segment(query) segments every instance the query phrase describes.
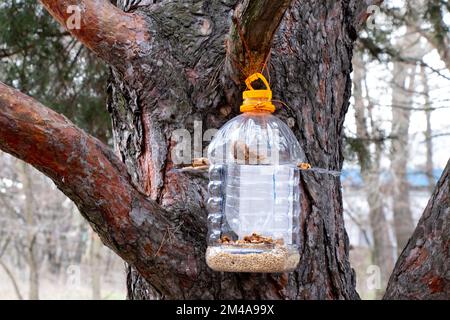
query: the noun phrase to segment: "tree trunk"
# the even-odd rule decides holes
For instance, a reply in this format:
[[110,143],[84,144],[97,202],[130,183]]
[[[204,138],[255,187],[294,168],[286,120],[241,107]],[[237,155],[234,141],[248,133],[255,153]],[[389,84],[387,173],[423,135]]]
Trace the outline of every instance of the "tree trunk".
[[12,272],[4,262],[0,259],[0,265],[3,269],[10,280],[13,287],[18,300],[23,300],[23,297],[20,291],[19,286],[13,273]]
[[[230,274],[213,272],[205,265],[206,235],[204,200],[207,196],[206,191],[207,177],[178,173],[171,161],[171,135],[174,130],[184,128],[193,133],[194,121],[202,121],[204,129],[217,128],[239,113],[239,92],[235,87],[227,85],[228,79],[221,66],[227,55],[223,47],[230,23],[229,18],[236,1],[209,2],[188,0],[188,11],[185,3],[175,1],[143,11],[152,27],[151,44],[154,54],[125,67],[129,72],[125,77],[115,70],[109,87],[110,99],[108,106],[113,119],[113,128],[117,150],[136,183],[150,197],[166,208],[180,222],[182,233],[188,232],[195,233],[191,246],[194,251],[186,254],[187,262],[192,268],[184,279],[174,279],[167,298],[282,298],[298,299],[357,298],[354,286],[354,276],[348,261],[348,240],[344,229],[340,185],[339,179],[326,175],[307,173],[302,178],[303,196],[301,263],[296,273],[282,275]],[[289,107],[281,107],[278,116],[295,120],[294,130],[313,166],[340,171],[342,164],[342,126],[350,94],[350,80],[352,48],[351,30],[346,21],[346,4],[338,1],[323,3],[311,1],[295,1],[287,11],[276,37],[268,65],[274,96],[286,103]],[[155,291],[142,280],[139,273],[131,271],[129,275],[128,298],[133,299],[155,298]],[[180,188],[188,192],[179,194]]]
[[[393,136],[391,148],[391,175],[392,175],[394,227],[397,244],[397,252],[400,254],[412,233],[414,226],[410,206],[409,185],[407,177],[407,171],[409,155],[409,125],[411,112],[409,109],[412,105],[410,88],[414,86],[407,86],[408,75],[411,70],[410,66],[402,62],[394,62],[392,89],[392,124],[391,135]],[[409,79],[411,85],[412,75]]]
[[29,300],[39,300],[39,268],[37,260],[35,246],[36,236],[34,218],[34,209],[35,209],[33,193],[33,188],[29,169],[27,164],[23,162],[18,162],[19,170],[23,187],[25,199],[24,217],[26,222],[27,243],[26,252],[26,259],[28,264],[29,274],[29,293],[28,291]]
[[[373,263],[379,267],[381,272],[381,284],[378,293],[380,297],[387,284],[388,278],[394,266],[394,260],[392,244],[389,233],[389,226],[384,211],[383,197],[380,179],[381,172],[380,171],[381,153],[382,153],[380,137],[378,137],[379,129],[375,125],[371,115],[371,102],[366,91],[368,107],[366,108],[362,91],[362,87],[365,82],[366,71],[360,54],[355,54],[353,61],[354,67],[353,78],[355,106],[355,119],[357,134],[357,138],[361,141],[357,150],[357,154],[364,186],[367,201],[369,208],[369,218],[373,241]],[[374,157],[370,157],[372,144],[375,144],[375,148]],[[373,124],[369,133],[368,123]]]
[[450,181],[449,177],[450,167],[450,160],[443,173],[434,190],[434,192],[414,232],[407,245],[401,254],[392,273],[384,299],[440,299],[447,300],[450,296],[450,281],[449,276],[450,258],[449,254],[450,240]]
[[[448,70],[450,70],[450,38],[448,34],[448,27],[444,15],[446,14],[444,6],[446,5],[447,11],[448,13],[448,3],[437,0],[429,0],[424,3],[429,7],[425,9],[429,12],[429,21],[433,26],[433,31],[427,33],[427,28],[423,28],[419,27],[418,30],[438,52],[442,61],[444,62]],[[423,24],[417,24],[417,26],[421,26]]]
[[[401,253],[414,229],[414,223],[410,206],[409,184],[407,174],[409,155],[409,130],[411,111],[413,106],[416,78],[416,65],[412,66],[402,61],[394,61],[392,85],[392,124],[391,135],[393,136],[391,152],[391,172],[393,179],[393,198],[394,228],[397,241],[397,249],[398,255]],[[404,37],[400,39],[397,46],[405,51],[405,58],[420,62],[428,51],[428,48],[422,45],[420,35],[414,32],[414,28],[408,26]]]
[[91,232],[91,238],[89,252],[89,262],[91,275],[91,279],[92,299],[95,300],[101,300],[101,272],[100,268],[101,258],[101,242],[97,235],[93,232]]
[[425,138],[426,151],[425,172],[427,179],[428,183],[428,187],[430,194],[433,192],[435,185],[435,180],[433,170],[434,167],[433,162],[433,143],[432,130],[431,119],[432,107],[429,94],[430,93],[427,74],[424,66],[421,66],[420,72],[424,98],[425,102],[424,106],[426,119],[426,129],[424,134]]
[[[175,130],[184,128],[193,134],[196,121],[200,121],[204,129],[217,128],[238,114],[243,80],[251,73],[265,69],[270,76],[274,96],[285,103],[276,114],[291,125],[313,167],[340,171],[343,163],[343,121],[348,108],[351,88],[352,50],[358,31],[368,16],[367,6],[381,1],[303,1],[237,0],[133,1],[133,13],[125,13],[105,0],[80,0],[80,28],[68,28],[71,33],[111,65],[111,78],[108,88],[108,109],[111,115],[117,158],[99,141],[89,136],[66,119],[18,92],[0,83],[0,147],[31,164],[51,178],[60,189],[73,200],[103,241],[131,266],[127,281],[129,298],[202,299],[356,299],[355,280],[348,258],[349,243],[344,227],[340,178],[315,171],[304,171],[301,180],[300,264],[294,273],[286,274],[247,274],[214,272],[205,265],[207,225],[205,208],[207,177],[203,171],[180,170],[174,162]],[[63,25],[72,18],[66,9],[74,2],[69,0],[40,0],[49,12]]]

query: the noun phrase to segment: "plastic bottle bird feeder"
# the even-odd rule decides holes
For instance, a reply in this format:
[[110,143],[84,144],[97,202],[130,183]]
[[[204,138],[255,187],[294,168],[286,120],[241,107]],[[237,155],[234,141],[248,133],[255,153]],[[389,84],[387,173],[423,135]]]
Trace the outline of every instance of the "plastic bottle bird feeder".
[[[262,272],[273,273],[294,271],[300,259],[298,250],[299,234],[300,197],[299,182],[300,172],[296,165],[305,161],[304,153],[292,131],[283,121],[272,115],[275,108],[272,102],[272,92],[267,81],[261,73],[250,76],[246,81],[248,90],[243,93],[244,100],[241,109],[242,114],[229,121],[218,131],[208,149],[208,157],[210,164],[210,175],[208,208],[209,212],[208,221],[209,225],[208,244],[206,259],[208,266],[216,271],[235,272]],[[254,90],[251,83],[259,79],[264,82],[267,90]]]

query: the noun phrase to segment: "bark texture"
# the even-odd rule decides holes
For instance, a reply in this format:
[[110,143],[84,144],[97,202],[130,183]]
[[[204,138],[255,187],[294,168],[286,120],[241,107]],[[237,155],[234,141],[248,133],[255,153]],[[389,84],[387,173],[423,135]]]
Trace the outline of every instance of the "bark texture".
[[[230,299],[235,298],[262,299],[357,299],[354,275],[348,260],[348,240],[344,227],[340,182],[338,178],[314,172],[307,172],[302,175],[301,262],[296,271],[289,274],[235,274],[214,272],[207,268],[204,257],[206,246],[206,213],[205,209],[207,176],[203,173],[180,170],[171,159],[175,142],[172,134],[175,129],[184,128],[193,133],[194,121],[202,121],[204,129],[218,128],[238,113],[241,87],[230,85],[225,63],[230,60],[224,44],[230,32],[234,10],[240,3],[236,0],[208,1],[195,0],[155,1],[137,8],[133,13],[122,13],[104,0],[42,1],[49,11],[64,25],[66,10],[69,4],[82,4],[83,28],[71,32],[112,66],[108,106],[112,118],[117,157],[97,140],[87,135],[63,117],[4,85],[0,85],[0,148],[30,163],[53,179],[57,186],[74,201],[106,245],[110,247],[130,265],[128,277],[129,299],[172,298]],[[272,11],[274,19],[284,17],[275,35],[268,64],[274,96],[288,104],[276,114],[289,122],[300,141],[308,160],[313,166],[339,171],[342,166],[342,130],[351,90],[350,72],[353,45],[366,8],[372,1],[359,2],[353,1],[293,1],[283,16],[278,9]],[[255,12],[272,12],[264,7]],[[244,33],[254,30],[249,25]],[[274,5],[267,1],[260,1],[265,5]]]
[[450,242],[450,181],[449,177],[450,165],[450,160],[436,186],[433,194],[415,230],[406,247],[401,254],[390,279],[384,299],[448,299],[450,296],[450,258],[449,254]]
[[[232,24],[229,36],[226,40],[227,55],[229,66],[228,72],[233,76],[236,83],[240,84],[242,79],[245,78],[255,72],[262,72],[262,68],[266,66],[267,59],[272,46],[272,40],[287,9],[293,1],[288,0],[273,1],[269,0],[255,1],[245,0],[237,3],[233,15]],[[237,64],[241,68],[236,68]]]
[[147,54],[149,49],[148,44],[149,33],[146,27],[144,20],[141,16],[126,13],[116,7],[108,0],[84,0],[80,1],[72,0],[41,0],[41,2],[53,17],[63,26],[77,38],[107,62],[118,67],[126,67],[126,61],[135,57]]

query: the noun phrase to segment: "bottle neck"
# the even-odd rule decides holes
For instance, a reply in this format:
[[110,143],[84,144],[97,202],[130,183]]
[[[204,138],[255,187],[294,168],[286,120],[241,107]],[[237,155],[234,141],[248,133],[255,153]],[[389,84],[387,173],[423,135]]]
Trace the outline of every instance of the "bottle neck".
[[275,111],[275,108],[269,99],[265,98],[257,98],[251,97],[253,98],[247,98],[243,100],[243,104],[241,106],[241,112],[256,112],[271,113]]

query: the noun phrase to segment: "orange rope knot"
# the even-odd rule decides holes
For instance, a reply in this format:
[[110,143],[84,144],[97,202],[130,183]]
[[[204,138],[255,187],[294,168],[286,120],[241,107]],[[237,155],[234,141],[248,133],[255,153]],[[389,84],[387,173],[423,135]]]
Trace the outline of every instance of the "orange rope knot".
[[[254,73],[247,78],[245,82],[248,89],[243,92],[243,103],[240,108],[240,112],[264,111],[275,112],[275,107],[272,103],[272,92],[269,84],[266,78],[260,73]],[[263,90],[256,90],[252,87],[252,83],[259,79],[262,81],[267,88]]]

